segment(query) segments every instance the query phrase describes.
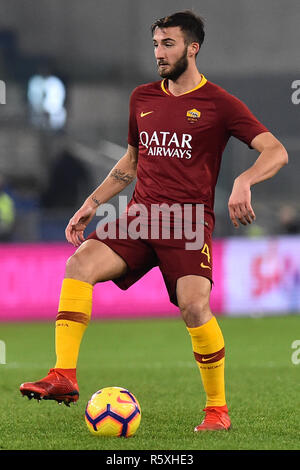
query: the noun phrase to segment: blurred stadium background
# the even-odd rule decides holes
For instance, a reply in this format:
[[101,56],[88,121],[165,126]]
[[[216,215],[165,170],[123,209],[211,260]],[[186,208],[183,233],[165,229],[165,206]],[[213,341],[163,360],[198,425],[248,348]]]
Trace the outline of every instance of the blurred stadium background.
[[[232,137],[225,152],[216,193],[215,263],[216,281],[212,301],[214,312],[234,315],[252,314],[287,313],[300,311],[300,201],[299,196],[300,106],[292,102],[293,82],[299,79],[300,5],[298,0],[263,0],[254,2],[230,0],[191,1],[101,0],[26,0],[0,0],[0,79],[5,86],[5,96],[0,105],[0,283],[1,287],[0,316],[1,320],[53,318],[56,311],[60,286],[66,259],[75,250],[64,241],[64,230],[67,222],[83,201],[104,178],[123,153],[127,143],[128,104],[130,93],[139,84],[158,79],[151,42],[150,27],[154,20],[178,10],[191,9],[206,19],[206,38],[198,60],[201,73],[244,101],[254,113],[287,148],[291,162],[276,177],[253,188],[253,206],[258,219],[253,226],[234,230],[228,217],[227,202],[235,176],[251,165],[257,154]],[[111,283],[96,288],[94,316],[175,315],[179,312],[169,304],[160,274],[154,271],[125,293],[120,291]],[[132,186],[122,194],[132,195]]]

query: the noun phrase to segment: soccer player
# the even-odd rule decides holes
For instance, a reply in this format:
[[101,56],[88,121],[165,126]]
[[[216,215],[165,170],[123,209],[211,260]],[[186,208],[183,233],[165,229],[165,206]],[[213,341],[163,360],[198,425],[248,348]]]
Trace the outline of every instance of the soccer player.
[[[211,242],[214,225],[214,195],[223,151],[230,137],[234,136],[259,153],[255,163],[235,179],[228,203],[229,215],[234,227],[250,224],[256,219],[251,203],[251,186],[275,175],[288,161],[287,151],[267,128],[257,120],[244,103],[207,79],[197,68],[196,58],[204,39],[203,19],[186,10],[158,20],[151,26],[155,57],[161,80],[137,87],[131,95],[127,151],[96,190],[90,195],[70,220],[65,231],[67,240],[79,249],[67,260],[56,322],[56,363],[46,377],[37,382],[21,384],[21,394],[38,399],[51,399],[68,403],[79,398],[76,369],[80,343],[91,316],[93,285],[112,279],[121,289],[126,289],[153,267],[159,265],[171,301],[179,308],[191,339],[193,352],[199,368],[206,399],[204,419],[194,431],[228,430],[231,425],[225,396],[224,373],[225,352],[223,335],[209,303],[213,279],[213,263]],[[132,205],[137,203],[149,208],[154,204],[204,205],[204,219],[201,224],[205,239],[199,249],[186,249],[186,237],[177,238],[173,235],[169,240],[161,238],[146,239],[120,236],[122,231],[120,219],[115,222],[119,236],[100,240],[95,231],[84,240],[84,230],[95,214],[98,206],[108,201],[136,178],[136,184],[133,196],[127,208],[128,215]]]

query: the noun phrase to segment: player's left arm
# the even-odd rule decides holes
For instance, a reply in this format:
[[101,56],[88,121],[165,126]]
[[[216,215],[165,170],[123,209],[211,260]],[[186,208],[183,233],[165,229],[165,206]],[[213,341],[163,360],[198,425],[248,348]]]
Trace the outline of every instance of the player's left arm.
[[251,142],[251,146],[260,153],[254,164],[235,179],[230,197],[228,203],[229,215],[234,227],[238,228],[240,223],[244,225],[250,224],[254,221],[256,217],[251,204],[251,186],[268,179],[274,176],[282,167],[288,163],[288,155],[284,146],[269,132],[265,132],[256,136]]

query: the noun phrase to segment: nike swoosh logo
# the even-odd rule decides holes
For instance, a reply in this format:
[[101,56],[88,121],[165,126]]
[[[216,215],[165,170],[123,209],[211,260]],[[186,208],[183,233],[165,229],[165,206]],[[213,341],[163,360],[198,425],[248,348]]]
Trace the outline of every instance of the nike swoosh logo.
[[206,362],[215,358],[216,357],[218,356],[216,355],[214,355],[214,356],[207,358],[202,357],[202,362]]
[[140,115],[142,117],[144,117],[154,112],[155,111],[151,111],[149,112],[141,112]]
[[120,403],[128,403],[133,404],[133,403],[132,399],[131,401],[122,400],[118,395],[117,400],[117,402]]
[[202,261],[200,265],[202,268],[206,268],[211,269],[211,267],[206,265],[205,265]]

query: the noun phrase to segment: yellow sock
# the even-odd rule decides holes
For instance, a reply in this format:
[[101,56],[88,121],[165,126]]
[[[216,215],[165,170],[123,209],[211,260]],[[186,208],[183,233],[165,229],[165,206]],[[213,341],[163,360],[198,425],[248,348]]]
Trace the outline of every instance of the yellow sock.
[[89,323],[92,309],[92,295],[93,287],[90,283],[68,278],[63,280],[60,297],[58,313],[56,320],[56,328],[55,332],[56,346],[56,363],[55,368],[71,369],[76,368],[80,345],[84,333]]
[[200,372],[204,389],[206,393],[206,406],[226,406],[225,391],[224,372],[225,358],[224,339],[220,328],[215,317],[214,317],[206,323],[196,328],[187,328],[191,337],[193,350]]

